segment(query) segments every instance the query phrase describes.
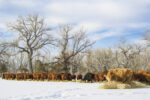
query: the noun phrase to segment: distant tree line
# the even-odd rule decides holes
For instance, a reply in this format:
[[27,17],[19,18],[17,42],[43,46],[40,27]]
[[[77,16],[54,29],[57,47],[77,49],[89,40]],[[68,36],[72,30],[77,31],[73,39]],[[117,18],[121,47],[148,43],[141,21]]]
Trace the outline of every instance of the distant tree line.
[[[146,43],[146,45],[140,44],[130,44],[126,42],[127,40],[122,39],[118,45],[112,48],[106,49],[91,49],[92,45],[96,42],[91,41],[83,28],[77,29],[70,25],[62,25],[55,29],[47,27],[45,22],[43,18],[41,18],[37,15],[30,15],[26,17],[20,17],[13,23],[8,23],[8,30],[17,34],[17,37],[14,37],[14,39],[9,41],[2,41],[0,44],[0,73],[6,73],[4,72],[13,73],[21,72],[24,73],[29,72],[31,73],[36,72],[34,73],[51,72],[67,73],[76,74],[84,74],[88,72],[106,72],[110,69],[115,68],[131,68],[134,70],[145,70],[150,71],[150,49],[149,51],[150,43],[150,32],[148,31],[143,35],[143,39]],[[55,49],[56,54],[53,54]]]

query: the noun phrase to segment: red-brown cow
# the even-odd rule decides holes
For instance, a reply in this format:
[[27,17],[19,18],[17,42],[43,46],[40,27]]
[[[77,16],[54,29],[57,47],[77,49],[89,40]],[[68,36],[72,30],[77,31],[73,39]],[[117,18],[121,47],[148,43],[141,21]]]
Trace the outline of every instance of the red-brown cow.
[[22,73],[17,73],[16,75],[16,79],[19,80],[24,79],[24,74]]
[[61,80],[61,74],[56,73],[52,73],[52,80]]
[[103,72],[98,74],[99,80],[99,81],[103,81],[107,79],[104,77],[108,74],[105,72]]
[[62,81],[67,80],[67,78],[66,74],[62,73],[61,75],[61,79]]
[[133,75],[132,80],[136,80],[141,82],[145,82],[149,83],[150,81],[150,73],[146,71],[140,70],[138,71],[133,73]]
[[52,73],[48,73],[48,80],[52,80]]
[[40,74],[38,73],[33,73],[33,79],[38,80],[40,79]]
[[97,83],[99,80],[98,73],[95,72],[94,75],[94,79]]
[[25,81],[27,79],[33,79],[33,74],[28,73],[24,73],[24,77]]
[[82,75],[80,74],[78,75],[77,76],[77,80],[82,80]]
[[46,73],[41,73],[41,75],[40,79],[43,80],[48,78],[48,74]]

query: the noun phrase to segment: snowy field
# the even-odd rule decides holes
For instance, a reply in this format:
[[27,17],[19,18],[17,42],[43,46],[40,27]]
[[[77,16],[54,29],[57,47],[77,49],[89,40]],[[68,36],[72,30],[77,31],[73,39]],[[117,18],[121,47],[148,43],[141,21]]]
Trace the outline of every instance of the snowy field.
[[16,81],[4,80],[0,79],[0,100],[150,100],[150,87],[138,89],[134,89],[118,90],[107,90],[99,89],[100,83],[83,83],[65,82],[49,82],[23,81]]

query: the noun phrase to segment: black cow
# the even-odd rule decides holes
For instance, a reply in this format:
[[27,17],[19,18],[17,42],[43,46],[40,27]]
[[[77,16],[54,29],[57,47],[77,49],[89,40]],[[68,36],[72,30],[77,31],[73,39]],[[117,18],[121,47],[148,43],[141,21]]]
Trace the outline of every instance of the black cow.
[[83,81],[92,82],[94,81],[94,74],[90,73],[88,73],[84,76]]

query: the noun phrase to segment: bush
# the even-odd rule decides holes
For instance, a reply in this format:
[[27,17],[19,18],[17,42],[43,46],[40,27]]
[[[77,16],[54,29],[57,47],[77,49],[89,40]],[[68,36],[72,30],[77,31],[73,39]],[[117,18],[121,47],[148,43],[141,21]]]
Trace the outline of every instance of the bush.
[[109,82],[103,82],[105,83],[101,86],[99,87],[102,89],[125,89],[138,88],[143,88],[149,85],[136,81],[133,81],[128,83],[124,83],[115,81],[111,81]]

